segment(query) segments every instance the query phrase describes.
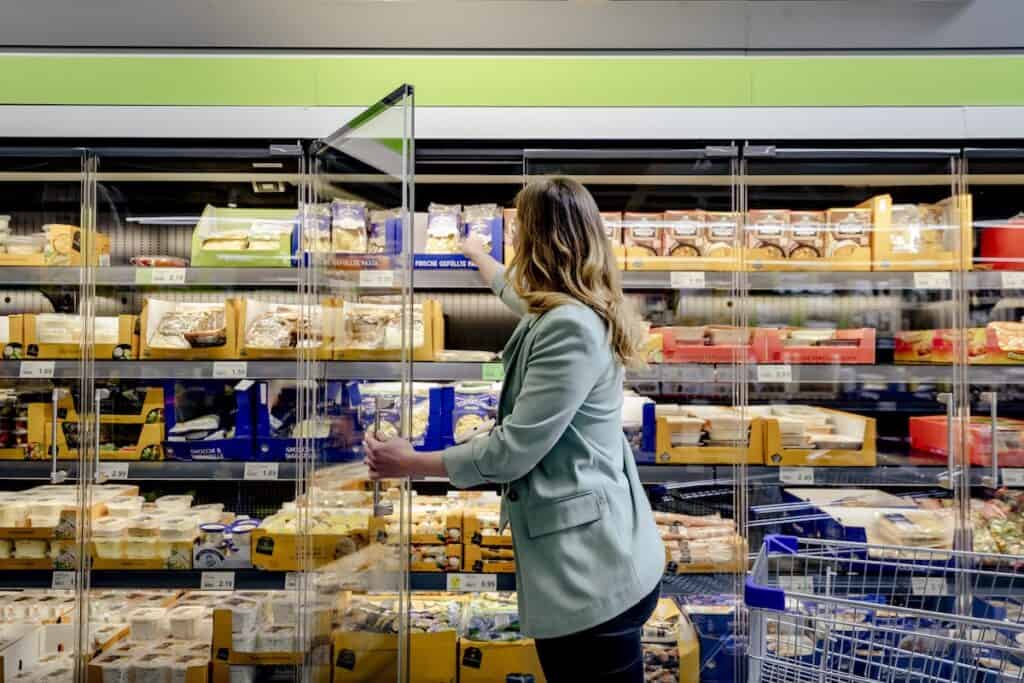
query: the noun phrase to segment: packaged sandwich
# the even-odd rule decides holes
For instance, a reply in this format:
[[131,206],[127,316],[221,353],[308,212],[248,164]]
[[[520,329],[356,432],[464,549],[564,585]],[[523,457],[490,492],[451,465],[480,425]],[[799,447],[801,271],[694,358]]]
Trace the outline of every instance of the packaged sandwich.
[[789,210],[751,210],[748,215],[747,238],[747,244],[749,248],[761,250],[764,257],[774,260],[781,260],[786,258],[787,237],[789,222]]
[[788,257],[792,259],[815,259],[824,257],[827,231],[826,212],[812,211],[791,211],[789,217],[789,234]]
[[623,215],[623,239],[626,247],[633,250],[631,256],[659,256],[664,254],[661,231],[663,215],[658,213],[646,213],[628,212]]
[[865,248],[869,246],[870,232],[872,225],[872,210],[868,208],[843,208],[841,209],[829,209],[827,213],[828,227],[828,236],[826,242],[826,255],[830,257],[849,257],[854,255],[859,248]]
[[697,257],[701,255],[704,243],[705,225],[705,215],[703,211],[697,210],[687,211],[668,211],[663,215],[668,227],[664,232],[664,255],[679,257]]
[[[400,349],[402,341],[402,305],[391,304],[346,303],[342,309],[341,347],[347,349],[382,350]],[[416,347],[423,346],[424,340],[423,305],[417,304],[412,307],[412,335],[411,346]]]
[[333,247],[336,252],[363,253],[367,252],[367,211],[365,202],[339,199],[331,202]]
[[461,214],[461,205],[443,205],[432,203],[429,207],[425,253],[434,254],[455,254],[459,253]]

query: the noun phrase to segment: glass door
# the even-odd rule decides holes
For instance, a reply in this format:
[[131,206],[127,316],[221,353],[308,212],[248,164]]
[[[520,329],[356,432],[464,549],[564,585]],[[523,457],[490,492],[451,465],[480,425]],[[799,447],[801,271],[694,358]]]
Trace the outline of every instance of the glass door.
[[86,305],[89,222],[94,195],[93,156],[81,149],[52,147],[0,147],[0,279],[3,287],[0,335],[4,358],[0,361],[0,537],[0,608],[5,636],[0,651],[4,681],[28,671],[44,680],[72,682],[80,664],[78,631],[82,626],[82,595],[83,519],[89,512],[82,485],[83,441],[89,408],[77,400],[89,390],[86,371],[87,339],[83,323]]
[[131,145],[97,149],[94,251],[99,255],[89,277],[90,382],[80,398],[87,407],[82,474],[91,517],[85,544],[83,646],[89,680],[189,678],[210,670],[214,680],[294,680],[305,654],[299,649],[299,606],[294,577],[302,568],[302,531],[295,514],[300,469],[295,456],[303,427],[297,421],[300,332],[318,323],[303,316],[296,248],[306,176],[301,146],[293,141],[206,142],[189,145],[144,141]]
[[[751,530],[886,546],[920,546],[933,550],[965,548],[967,488],[958,433],[964,405],[960,335],[964,235],[968,231],[956,149],[809,149],[748,145],[744,151],[744,315],[755,343],[755,359],[746,380],[746,412],[765,429],[764,465],[750,469]],[[927,592],[950,597],[958,594],[956,586],[906,586],[893,583],[881,572],[877,591],[886,601],[920,601]],[[819,590],[798,576],[784,589],[807,594]],[[840,594],[846,584],[841,576],[828,589]]]
[[[736,147],[728,144],[687,149],[569,148],[524,150],[525,182],[566,175],[583,183],[596,201],[618,261],[624,289],[650,328],[647,366],[627,371],[623,421],[642,480],[647,488],[666,547],[663,595],[674,598],[689,616],[700,640],[701,680],[732,680],[742,656],[736,615],[747,559],[746,488],[741,485],[750,466],[761,463],[761,434],[744,415],[740,392],[752,354],[751,338],[741,318],[740,277],[741,243]],[[671,663],[674,647],[659,639],[643,644],[647,670],[659,676],[678,676]],[[506,220],[506,240],[511,234]]]
[[1024,397],[1020,388],[1024,350],[1018,336],[1023,330],[1024,255],[1017,246],[1024,235],[1023,203],[1020,190],[1024,182],[1024,150],[1009,148],[968,148],[964,157],[965,201],[973,229],[964,236],[972,270],[965,277],[966,290],[964,332],[967,415],[962,437],[970,491],[968,532],[973,536],[969,548],[983,555],[978,559],[1000,574],[979,575],[970,587],[973,598],[987,614],[1024,626],[1024,617],[1018,607],[1024,582],[1019,573],[1019,557],[1024,555],[1024,492]]
[[[412,383],[413,361],[431,360],[443,341],[443,322],[436,302],[412,297],[413,154],[414,94],[411,86],[402,86],[325,139],[315,142],[309,151],[310,182],[300,235],[303,306],[309,319],[323,322],[305,333],[300,372],[300,424],[304,425],[297,461],[301,490],[295,509],[304,540],[301,633],[307,655],[302,664],[306,681],[407,681],[411,672],[453,664],[455,632],[409,635],[410,515],[412,504],[408,480],[371,480],[363,460],[365,435],[405,437],[417,447],[428,447],[450,414],[437,387]],[[453,547],[444,543],[444,532],[423,535],[428,543],[415,547],[420,555],[443,562]],[[446,653],[443,647],[449,634],[452,648]]]

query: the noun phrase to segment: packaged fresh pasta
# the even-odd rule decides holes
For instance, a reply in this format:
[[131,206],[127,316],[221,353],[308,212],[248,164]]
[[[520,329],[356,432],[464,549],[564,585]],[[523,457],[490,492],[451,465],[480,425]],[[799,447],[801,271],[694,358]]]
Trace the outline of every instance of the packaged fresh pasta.
[[443,205],[431,203],[428,210],[427,238],[425,248],[425,253],[434,254],[459,254],[459,245],[461,217],[461,205]]
[[349,200],[335,200],[331,203],[333,247],[336,252],[365,253],[367,249],[367,210],[364,202]]
[[500,230],[496,229],[500,227],[502,213],[496,204],[481,204],[479,205],[468,205],[464,207],[463,216],[466,237],[477,236],[483,241],[486,251],[491,252],[494,234],[500,234]]

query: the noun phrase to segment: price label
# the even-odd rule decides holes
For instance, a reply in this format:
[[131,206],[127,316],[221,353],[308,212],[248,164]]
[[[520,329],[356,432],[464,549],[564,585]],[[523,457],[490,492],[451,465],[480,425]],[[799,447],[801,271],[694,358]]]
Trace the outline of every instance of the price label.
[[704,272],[670,272],[670,286],[674,289],[703,289],[706,285],[706,278]]
[[952,289],[951,276],[949,272],[914,272],[914,289],[933,290]]
[[129,476],[129,463],[123,462],[100,462],[98,468],[98,473],[102,480],[126,480]]
[[778,581],[779,587],[786,591],[801,593],[813,593],[814,585],[812,576],[779,576]]
[[235,584],[235,573],[222,571],[203,571],[201,577],[201,590],[230,591],[234,590]]
[[481,363],[481,379],[487,381],[502,381],[504,378],[504,367],[503,363]]
[[757,381],[766,383],[770,382],[779,383],[787,383],[792,382],[792,367],[788,365],[757,365]]
[[72,571],[54,571],[52,574],[52,590],[64,590],[73,591],[76,587],[76,573]]
[[213,378],[218,379],[245,379],[247,376],[247,362],[243,361],[217,361],[213,363]]
[[1001,275],[1001,283],[1003,289],[1024,289],[1024,271],[1004,271]]
[[137,268],[135,272],[135,280],[136,284],[145,285],[185,285],[187,278],[187,269],[183,268]]
[[497,590],[497,574],[450,573],[446,575],[447,590],[451,592],[492,592]]
[[38,379],[53,378],[55,369],[55,361],[22,361],[20,365],[20,377],[26,379]]
[[360,271],[359,278],[359,286],[364,287],[390,288],[395,286],[395,272],[392,270],[366,270]]
[[911,577],[912,586],[912,590],[915,595],[936,596],[947,594],[947,584],[944,577]]
[[808,467],[779,467],[779,478],[781,482],[785,484],[804,485],[809,485],[814,483],[814,468]]
[[297,572],[288,572],[285,577],[285,590],[290,591],[295,591],[299,589],[300,581],[300,574]]
[[1024,468],[1002,468],[1001,473],[1002,484],[1005,486],[1014,487],[1024,487]]
[[244,464],[244,480],[277,480],[279,471],[279,463],[270,463],[248,462]]

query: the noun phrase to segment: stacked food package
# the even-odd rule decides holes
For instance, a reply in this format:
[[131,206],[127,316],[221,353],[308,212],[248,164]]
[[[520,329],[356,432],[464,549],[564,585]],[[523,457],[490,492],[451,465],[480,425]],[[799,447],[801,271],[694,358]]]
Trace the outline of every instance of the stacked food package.
[[460,205],[443,205],[432,202],[426,215],[416,214],[414,235],[415,267],[422,269],[456,269],[475,268],[472,263],[461,254],[462,241],[471,236],[478,238],[486,252],[500,262],[505,256],[505,235],[502,230],[506,212],[496,204]]
[[746,553],[743,541],[737,531],[735,522],[715,514],[699,516],[665,512],[655,512],[655,518],[666,552],[666,572],[674,574],[701,572],[741,572],[745,570]]

